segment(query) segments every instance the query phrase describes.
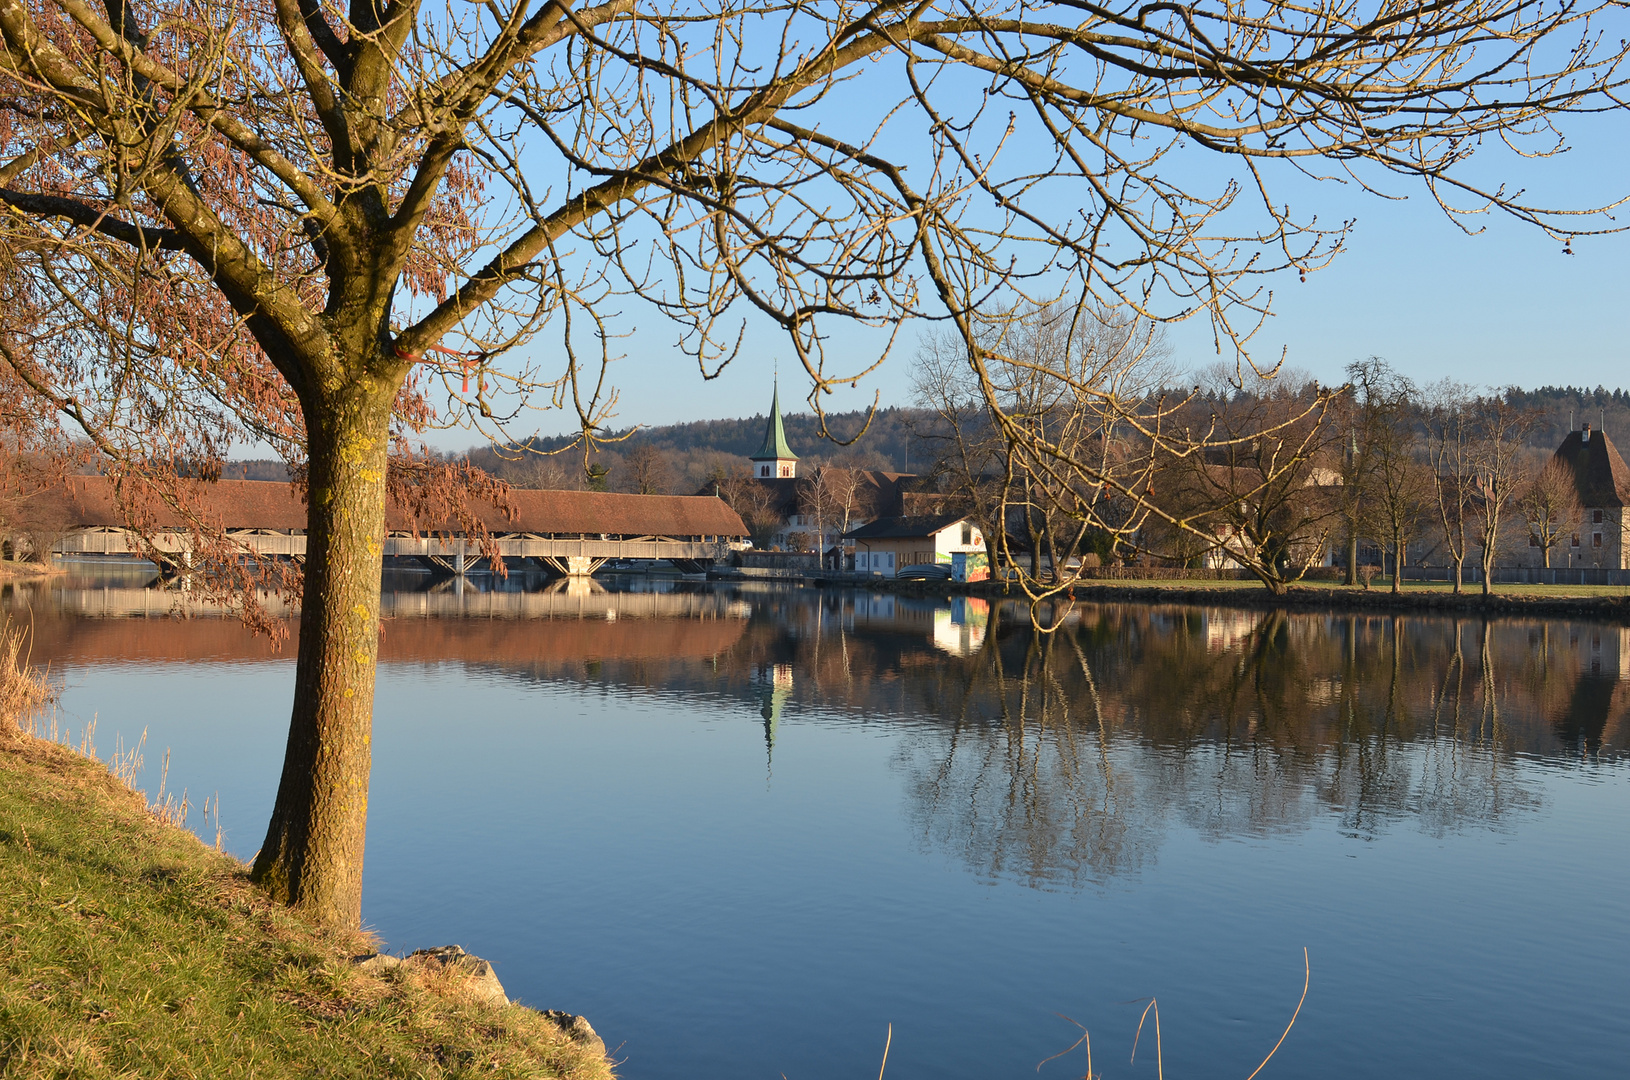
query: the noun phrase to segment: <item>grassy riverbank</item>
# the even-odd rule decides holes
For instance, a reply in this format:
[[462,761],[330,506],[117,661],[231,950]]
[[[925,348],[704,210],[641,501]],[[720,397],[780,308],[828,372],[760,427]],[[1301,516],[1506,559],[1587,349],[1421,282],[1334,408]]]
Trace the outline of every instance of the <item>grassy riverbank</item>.
[[64,568],[54,563],[20,562],[7,559],[0,559],[0,580],[25,580],[62,575],[66,573]]
[[612,1073],[596,1040],[575,1041],[547,1016],[523,1007],[489,1005],[458,970],[407,964],[379,972],[360,971],[351,958],[373,950],[365,935],[324,932],[261,897],[248,883],[242,865],[154,814],[145,801],[93,759],[19,730],[14,718],[38,697],[7,663],[0,678],[0,840],[0,1077],[555,1077],[564,1080],[607,1080]]
[[[1372,583],[1371,588],[1324,582],[1299,582],[1277,595],[1255,580],[1160,579],[1085,580],[1064,590],[1059,599],[1086,602],[1124,602],[1337,612],[1434,613],[1460,615],[1598,619],[1630,624],[1630,586],[1500,584],[1490,596],[1484,596],[1478,586],[1468,586],[1457,595],[1446,582],[1407,582],[1400,593],[1391,593],[1385,578]],[[959,595],[1024,598],[1020,587],[991,581],[962,585],[946,582],[900,581],[880,578],[864,583],[870,588],[924,597]]]

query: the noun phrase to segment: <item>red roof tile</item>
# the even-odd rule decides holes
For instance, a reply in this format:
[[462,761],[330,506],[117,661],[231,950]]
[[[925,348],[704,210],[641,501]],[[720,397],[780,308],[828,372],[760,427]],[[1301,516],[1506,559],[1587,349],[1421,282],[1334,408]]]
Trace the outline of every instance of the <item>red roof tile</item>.
[[[737,512],[714,496],[677,496],[511,489],[510,502],[516,514],[510,519],[489,503],[473,507],[479,519],[494,533],[649,535],[743,537],[748,533]],[[208,516],[223,529],[302,530],[308,525],[305,504],[288,483],[222,480],[204,488]],[[72,477],[64,496],[73,525],[119,527],[126,523],[116,504],[111,481],[104,477]],[[387,510],[387,527],[393,531],[410,531],[414,524],[398,505]],[[179,515],[167,510],[157,515],[156,525],[169,528],[180,524]],[[420,530],[455,531],[452,524],[419,523]]]

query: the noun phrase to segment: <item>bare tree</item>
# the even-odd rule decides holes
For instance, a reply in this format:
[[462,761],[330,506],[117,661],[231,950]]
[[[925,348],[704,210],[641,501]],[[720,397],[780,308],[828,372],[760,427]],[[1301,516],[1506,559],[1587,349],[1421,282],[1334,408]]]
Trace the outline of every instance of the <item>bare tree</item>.
[[959,339],[943,329],[920,337],[912,386],[916,403],[934,416],[931,423],[913,425],[911,435],[925,450],[931,463],[929,472],[939,478],[956,504],[981,529],[993,573],[998,572],[1008,551],[1001,538],[1005,531],[1003,496],[1005,469],[1005,444],[992,423],[974,373],[966,362],[966,350]]
[[[1005,550],[1016,532],[1023,535],[1030,554],[1030,573],[1020,579],[1033,600],[1060,591],[1078,579],[1086,565],[1071,561],[1091,534],[1106,533],[1113,544],[1131,544],[1148,515],[1136,500],[1146,493],[1156,466],[1147,439],[1120,414],[1103,411],[1083,387],[1112,388],[1117,395],[1148,397],[1173,376],[1163,327],[1126,308],[1083,308],[1079,305],[1053,304],[1024,308],[987,322],[980,353],[989,357],[979,388],[986,407],[985,423],[999,441],[1000,482],[997,520],[1006,526],[995,538]],[[1090,475],[1065,463],[1091,460]],[[1010,551],[1003,551],[1002,565],[1019,565]]]
[[1503,395],[1491,395],[1478,400],[1474,415],[1474,436],[1471,444],[1476,496],[1474,504],[1482,573],[1482,592],[1486,597],[1492,593],[1492,578],[1505,511],[1522,489],[1524,478],[1522,451],[1526,436],[1534,421],[1533,414],[1511,404]]
[[65,479],[65,463],[61,458],[39,453],[0,453],[0,538],[9,549],[11,558],[18,561],[48,562],[51,549],[72,523],[67,520],[67,510],[60,496]]
[[1457,594],[1463,592],[1464,564],[1468,554],[1467,522],[1472,515],[1477,483],[1476,431],[1473,413],[1475,402],[1472,387],[1446,379],[1428,388],[1426,396],[1427,446],[1429,465],[1433,474],[1433,494],[1445,550],[1453,566],[1453,591]]
[[1341,520],[1344,536],[1346,584],[1359,585],[1359,544],[1366,522],[1367,496],[1373,470],[1370,454],[1373,417],[1356,392],[1340,396],[1331,410],[1337,437],[1332,457],[1340,476],[1340,490],[1336,500],[1337,514]]
[[1574,533],[1583,519],[1583,510],[1573,469],[1565,462],[1553,456],[1537,473],[1517,499],[1517,508],[1527,522],[1531,544],[1541,549],[1543,567],[1550,568],[1552,551]]
[[839,471],[827,466],[819,466],[811,473],[799,479],[797,486],[796,504],[797,512],[806,518],[811,530],[805,535],[809,548],[821,556],[824,564],[832,520],[839,511],[842,482],[837,475]]
[[630,488],[634,493],[645,495],[666,493],[672,488],[673,476],[665,454],[650,444],[640,443],[623,453],[622,465]]
[[[530,393],[572,410],[587,444],[599,439],[616,397],[606,375],[630,293],[676,322],[680,347],[708,374],[737,354],[745,311],[779,329],[812,382],[812,402],[879,363],[888,343],[848,367],[824,351],[834,321],[871,323],[887,336],[918,315],[950,320],[1023,468],[1093,509],[1098,489],[1118,491],[1127,463],[1059,449],[1056,428],[1008,418],[986,311],[1009,311],[1043,283],[1092,312],[1125,303],[1148,319],[1205,313],[1221,338],[1243,343],[1263,312],[1261,276],[1323,267],[1347,233],[1292,216],[1272,190],[1275,166],[1324,158],[1371,186],[1387,171],[1416,179],[1453,214],[1499,209],[1565,237],[1595,224],[1523,202],[1517,187],[1481,186],[1468,161],[1483,145],[1554,154],[1557,118],[1622,102],[1624,44],[1594,33],[1593,18],[1615,18],[1615,0],[1543,8],[1457,0],[1356,18],[1346,5],[1243,4],[1122,11],[1063,3],[752,5],[506,0],[477,5],[286,0],[250,7],[211,0],[3,0],[0,186],[6,254],[0,358],[43,410],[58,412],[133,475],[181,460],[217,460],[237,438],[266,440],[301,468],[310,499],[296,686],[283,773],[254,878],[272,894],[330,923],[359,923],[382,545],[392,435],[466,417],[496,437]],[[1125,422],[1162,454],[1195,453],[1206,434],[1170,431],[1171,406],[1094,367],[1053,374],[1109,427]],[[1177,183],[1170,157],[1196,152],[1236,166],[1217,188]],[[563,366],[542,372],[518,349],[547,329]],[[1134,488],[1139,515],[1159,510]]]
[[867,483],[864,472],[857,468],[822,464],[798,483],[798,511],[814,520],[814,535],[820,539],[816,545],[824,560],[829,544],[841,544],[841,537],[873,512],[872,500],[875,487]]
[[1348,366],[1349,379],[1361,406],[1364,447],[1361,454],[1365,466],[1358,479],[1367,491],[1368,515],[1393,555],[1392,593],[1401,592],[1408,541],[1414,536],[1433,496],[1429,472],[1423,462],[1416,410],[1412,402],[1415,385],[1377,357]]
[[1322,412],[1308,407],[1326,405],[1331,398],[1310,382],[1298,387],[1260,378],[1229,395],[1225,373],[1214,371],[1210,416],[1194,418],[1205,424],[1213,444],[1205,453],[1173,454],[1163,468],[1157,485],[1162,504],[1179,527],[1165,530],[1169,535],[1194,537],[1217,559],[1236,562],[1278,595],[1325,555],[1340,499],[1339,474],[1327,464],[1336,428],[1321,423]]
[[783,522],[769,487],[750,476],[738,475],[721,480],[715,480],[713,485],[716,494],[734,509],[741,518],[755,547],[765,548]]

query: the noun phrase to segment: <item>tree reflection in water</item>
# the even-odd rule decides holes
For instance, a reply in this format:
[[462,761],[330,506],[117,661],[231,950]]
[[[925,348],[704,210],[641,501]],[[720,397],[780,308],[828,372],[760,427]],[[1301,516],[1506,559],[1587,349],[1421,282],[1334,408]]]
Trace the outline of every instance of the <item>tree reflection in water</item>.
[[980,873],[1066,887],[1134,871],[1153,857],[1169,820],[1216,839],[1301,829],[1328,815],[1351,837],[1370,837],[1402,822],[1436,836],[1466,828],[1509,828],[1514,815],[1539,805],[1520,765],[1559,764],[1624,751],[1627,686],[1621,665],[1630,634],[1617,627],[1426,618],[1339,616],[1122,606],[1081,608],[1053,635],[1041,635],[1016,618],[988,633],[984,648],[962,668],[941,667],[920,700],[941,726],[910,739],[901,751],[915,821],[926,841],[955,853]]

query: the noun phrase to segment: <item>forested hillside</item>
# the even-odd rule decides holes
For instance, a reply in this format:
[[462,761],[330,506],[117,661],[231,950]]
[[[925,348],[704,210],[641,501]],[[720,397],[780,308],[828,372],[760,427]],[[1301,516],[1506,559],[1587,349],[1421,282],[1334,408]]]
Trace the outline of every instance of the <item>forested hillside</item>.
[[[706,420],[613,433],[612,441],[588,457],[588,469],[605,470],[592,482],[581,449],[572,450],[569,436],[535,437],[527,444],[540,453],[504,453],[491,446],[469,450],[470,461],[518,486],[575,489],[599,482],[608,490],[687,494],[702,489],[710,479],[744,474],[747,456],[762,446],[767,416],[761,414],[750,417]],[[799,455],[803,472],[824,462],[899,472],[926,472],[928,451],[912,435],[912,429],[930,431],[931,414],[921,409],[893,408],[880,410],[853,445],[846,447],[821,438],[814,414],[794,413],[783,416],[788,445]],[[1568,431],[1588,422],[1630,450],[1630,390],[1545,386],[1530,390],[1511,388],[1508,400],[1540,416],[1527,441],[1535,461],[1554,450]],[[288,473],[283,463],[270,461],[230,462],[221,475],[234,479],[283,479]],[[827,423],[835,436],[851,438],[865,425],[865,412],[828,414]]]
[[[585,460],[581,448],[573,449],[570,436],[529,439],[528,449],[553,455],[503,453],[493,446],[470,450],[470,461],[514,484],[531,487],[576,488],[592,484],[588,470],[604,469],[603,482],[607,490],[688,493],[701,489],[712,479],[746,474],[747,456],[762,447],[768,417],[761,413],[753,417],[705,420],[612,433],[611,440]],[[926,465],[911,434],[911,424],[926,424],[929,414],[921,410],[893,408],[877,411],[868,428],[864,412],[827,414],[827,427],[835,438],[856,439],[848,447],[821,437],[816,416],[792,412],[782,417],[788,445],[799,457],[802,472],[826,462],[894,472],[919,471]]]
[[1584,388],[1546,386],[1531,390],[1511,389],[1507,395],[1512,404],[1535,411],[1541,417],[1529,438],[1530,446],[1549,451],[1554,450],[1568,432],[1588,422],[1597,430],[1604,430],[1622,450],[1630,450],[1630,392],[1623,389],[1608,390],[1599,386],[1593,390]]

